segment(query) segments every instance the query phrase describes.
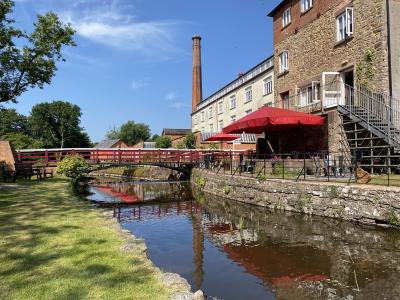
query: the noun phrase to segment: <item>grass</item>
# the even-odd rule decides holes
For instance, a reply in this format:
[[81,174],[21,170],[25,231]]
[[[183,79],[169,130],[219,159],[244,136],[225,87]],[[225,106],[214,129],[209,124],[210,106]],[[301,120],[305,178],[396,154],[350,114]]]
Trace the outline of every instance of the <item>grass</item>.
[[169,293],[159,280],[159,273],[145,257],[142,253],[124,252],[120,249],[124,242],[114,223],[103,216],[101,211],[91,208],[87,202],[76,198],[71,195],[68,181],[62,178],[57,178],[27,183],[26,188],[17,188],[10,190],[0,190],[0,299],[163,299],[167,298]]

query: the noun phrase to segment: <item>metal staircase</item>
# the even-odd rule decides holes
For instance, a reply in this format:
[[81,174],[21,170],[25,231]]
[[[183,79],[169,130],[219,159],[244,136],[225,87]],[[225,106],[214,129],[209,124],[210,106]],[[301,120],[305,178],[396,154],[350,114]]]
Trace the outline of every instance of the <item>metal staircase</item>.
[[388,170],[399,167],[400,157],[400,111],[399,106],[400,102],[384,94],[373,92],[364,87],[359,86],[354,88],[350,86],[345,86],[345,104],[338,106],[338,110],[341,114],[343,119],[343,125],[350,151],[361,153],[361,166],[373,173],[382,171],[383,169]]

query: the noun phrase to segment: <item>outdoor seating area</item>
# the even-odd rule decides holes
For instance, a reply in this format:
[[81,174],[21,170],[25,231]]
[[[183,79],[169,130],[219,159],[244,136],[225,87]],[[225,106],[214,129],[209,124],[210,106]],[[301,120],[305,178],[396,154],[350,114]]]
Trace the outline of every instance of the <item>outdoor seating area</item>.
[[37,180],[46,178],[47,177],[54,177],[54,172],[52,168],[48,168],[40,166],[33,166],[32,164],[20,163],[14,163],[14,170],[8,166],[4,162],[0,162],[0,181],[5,182],[15,182],[18,178],[22,178],[25,180],[31,180],[35,176]]

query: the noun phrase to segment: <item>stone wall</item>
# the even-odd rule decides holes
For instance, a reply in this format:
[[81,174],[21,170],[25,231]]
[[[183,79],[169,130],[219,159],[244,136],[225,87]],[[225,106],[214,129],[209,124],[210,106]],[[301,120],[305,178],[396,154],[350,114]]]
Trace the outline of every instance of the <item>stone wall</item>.
[[400,225],[400,189],[393,187],[384,187],[353,185],[349,186],[342,184],[314,182],[298,182],[286,180],[268,180],[264,182],[260,182],[255,178],[217,174],[204,170],[194,169],[192,173],[192,183],[212,194],[233,200],[269,208],[334,218],[370,224]]
[[[296,22],[294,14],[292,24],[283,30],[291,32],[282,39],[280,34],[275,34],[275,65],[279,66],[279,54],[285,50],[289,50],[289,72],[285,74],[278,74],[275,83],[275,95],[277,99],[281,92],[289,91],[292,105],[295,103],[296,88],[309,84],[314,80],[320,80],[322,72],[340,71],[353,68],[355,72],[355,81],[361,82],[364,78],[357,78],[364,74],[366,70],[357,71],[358,68],[365,69],[367,52],[373,52],[372,69],[373,77],[369,82],[370,88],[388,92],[389,88],[386,20],[385,11],[385,1],[369,0],[359,0],[349,1],[330,1],[330,6],[328,10],[319,12],[317,7],[313,8],[306,14],[317,13],[314,20],[300,28],[295,26]],[[341,43],[337,43],[336,33],[336,16],[347,6],[352,6],[354,10],[354,33],[352,37]],[[274,31],[280,31],[282,26],[278,19],[274,25]],[[298,13],[292,7],[292,14]]]
[[13,170],[14,170],[15,156],[11,145],[9,141],[0,141],[0,162],[5,162],[8,167],[9,168]]

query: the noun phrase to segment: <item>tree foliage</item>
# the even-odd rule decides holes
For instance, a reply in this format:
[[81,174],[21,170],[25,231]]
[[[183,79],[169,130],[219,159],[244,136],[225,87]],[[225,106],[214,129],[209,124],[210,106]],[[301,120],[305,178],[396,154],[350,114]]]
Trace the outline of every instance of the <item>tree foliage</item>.
[[129,145],[134,145],[142,141],[147,141],[151,135],[149,126],[143,123],[136,123],[133,121],[129,121],[124,124],[118,129],[113,129],[107,132],[106,137],[109,139],[120,139]]
[[184,144],[186,149],[195,149],[196,147],[196,138],[194,133],[188,133],[185,137],[183,143]]
[[66,156],[62,161],[57,164],[57,173],[62,174],[70,178],[74,182],[72,183],[77,183],[85,180],[91,170],[90,166],[82,156],[76,155],[72,155],[70,156]]
[[160,148],[164,149],[169,148],[172,146],[172,139],[168,136],[160,136],[154,141],[156,142],[155,146],[156,148]]
[[34,31],[30,34],[14,27],[15,20],[9,17],[13,11],[14,2],[10,0],[0,0],[0,102],[17,102],[17,98],[29,88],[37,87],[41,88],[50,83],[57,69],[56,64],[59,61],[64,61],[61,51],[64,46],[76,46],[73,37],[75,32],[69,24],[63,24],[55,13],[49,12],[44,15],[38,15],[37,20],[34,24]]
[[55,101],[50,103],[42,103],[35,105],[32,109],[31,115],[29,118],[29,122],[33,135],[43,142],[45,147],[52,148],[77,147],[90,147],[91,145],[89,138],[86,133],[83,132],[80,124],[81,110],[79,106],[67,102],[59,101]]

